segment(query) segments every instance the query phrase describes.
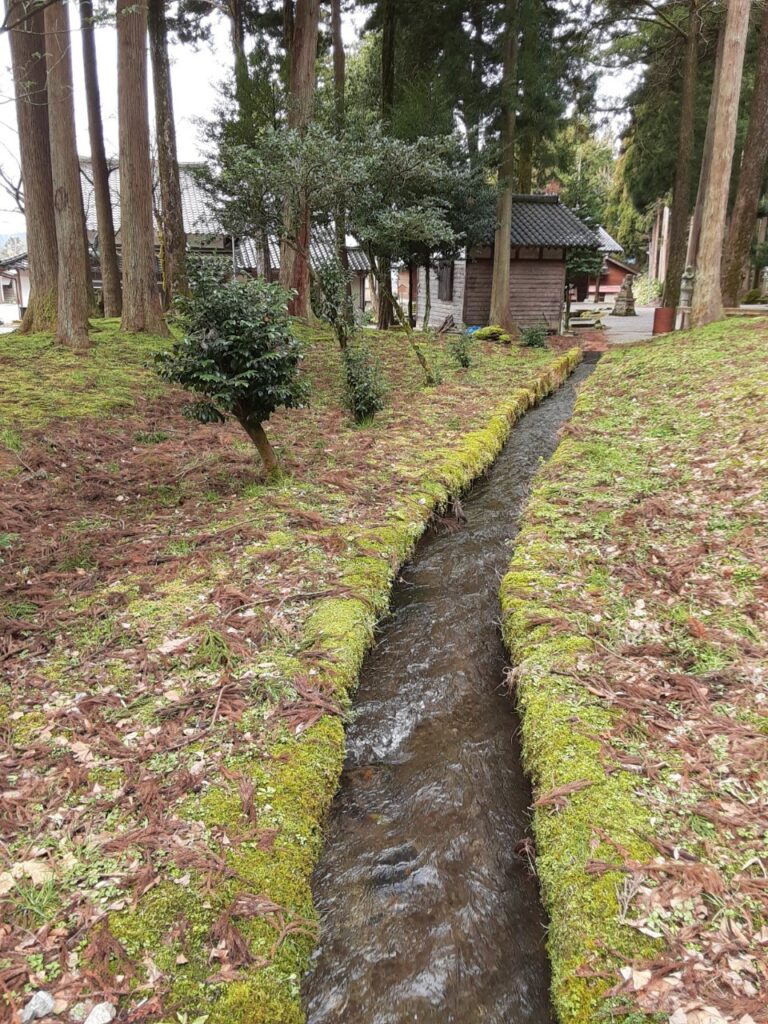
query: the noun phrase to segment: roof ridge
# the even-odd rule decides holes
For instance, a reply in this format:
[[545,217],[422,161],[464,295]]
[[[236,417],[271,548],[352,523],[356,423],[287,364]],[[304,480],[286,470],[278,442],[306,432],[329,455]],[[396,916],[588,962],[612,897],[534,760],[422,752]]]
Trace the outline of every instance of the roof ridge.
[[559,205],[560,201],[559,195],[551,193],[516,193],[512,195],[513,202],[542,203],[546,203],[554,205]]

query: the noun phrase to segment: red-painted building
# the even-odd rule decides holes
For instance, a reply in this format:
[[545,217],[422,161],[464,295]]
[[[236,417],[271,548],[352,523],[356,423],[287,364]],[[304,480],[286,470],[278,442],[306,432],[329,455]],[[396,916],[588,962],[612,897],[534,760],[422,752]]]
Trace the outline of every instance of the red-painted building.
[[619,291],[627,275],[636,276],[639,272],[638,268],[622,259],[623,251],[618,242],[601,226],[594,230],[601,243],[601,250],[605,256],[599,276],[583,274],[578,277],[572,287],[572,299],[580,302],[589,301],[599,302],[615,298]]

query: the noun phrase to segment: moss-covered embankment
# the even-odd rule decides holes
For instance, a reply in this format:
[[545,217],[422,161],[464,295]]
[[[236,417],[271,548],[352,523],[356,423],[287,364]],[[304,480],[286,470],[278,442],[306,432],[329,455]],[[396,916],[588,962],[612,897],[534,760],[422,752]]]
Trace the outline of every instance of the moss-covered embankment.
[[3,837],[6,862],[0,870],[1,915],[11,928],[1,937],[0,968],[13,1006],[24,1006],[30,992],[44,987],[65,1008],[106,998],[147,1022],[202,1017],[210,1024],[295,1024],[302,1019],[298,988],[317,930],[309,883],[322,840],[321,823],[338,782],[344,751],[343,717],[377,618],[386,611],[392,579],[436,508],[466,487],[495,458],[516,418],[565,379],[581,356],[478,344],[470,371],[456,369],[441,343],[424,342],[443,382],[425,390],[420,368],[397,335],[371,335],[391,389],[387,409],[365,428],[355,428],[340,405],[341,369],[337,346],[329,333],[307,332],[306,370],[313,388],[311,408],[276,415],[268,427],[287,471],[277,484],[261,481],[251,447],[234,426],[198,426],[182,416],[183,395],[163,389],[145,365],[158,339],[131,339],[107,323],[84,358],[62,351],[47,337],[1,339],[0,356],[9,385],[0,402],[0,444],[4,513],[0,541],[1,617],[11,639],[0,689],[1,758],[12,779]]
[[[373,640],[375,623],[386,611],[396,571],[407,559],[435,511],[446,506],[490,466],[502,448],[515,422],[530,408],[561,385],[581,360],[581,350],[574,349],[539,370],[526,386],[515,388],[510,396],[495,406],[483,427],[464,436],[431,467],[428,476],[402,498],[389,524],[361,532],[356,545],[368,553],[346,560],[340,576],[350,595],[321,601],[306,622],[306,637],[315,649],[328,656],[317,660],[317,689],[331,693],[343,708],[350,704],[364,657]],[[338,785],[344,754],[344,732],[340,717],[325,717],[307,732],[275,787],[274,802],[280,802],[287,812],[300,808],[302,827],[295,836],[302,848],[281,858],[280,868],[291,876],[292,891],[281,893],[286,906],[297,907],[312,919],[309,876],[320,850],[322,821]],[[270,967],[252,972],[248,979],[229,984],[211,1013],[210,1022],[261,1024],[299,1024],[303,1019],[296,985],[286,985],[285,967],[281,975]],[[294,951],[291,976],[295,982],[306,966],[310,943]],[[271,893],[275,891],[274,879],[264,877],[256,883]]]
[[764,669],[768,637],[768,538],[764,529],[768,504],[768,377],[765,367],[767,322],[731,321],[605,356],[584,386],[566,435],[536,484],[501,592],[504,636],[514,663],[512,678],[521,711],[525,765],[533,780],[538,872],[550,924],[554,1006],[561,1024],[588,1024],[604,1020],[759,1020],[766,1007],[765,947],[768,898],[764,882],[768,804],[763,777],[768,751],[767,689]]

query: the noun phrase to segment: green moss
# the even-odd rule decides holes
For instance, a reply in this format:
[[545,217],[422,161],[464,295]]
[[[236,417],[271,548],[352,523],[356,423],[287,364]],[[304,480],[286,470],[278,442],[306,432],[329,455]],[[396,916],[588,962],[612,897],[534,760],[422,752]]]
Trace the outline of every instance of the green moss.
[[[160,852],[152,856],[163,880],[132,907],[110,914],[110,927],[139,971],[130,984],[141,986],[143,970],[153,963],[170,978],[166,1013],[210,1014],[209,1022],[289,1024],[300,1021],[299,980],[313,946],[310,935],[291,935],[271,958],[276,929],[266,920],[237,921],[255,954],[271,959],[270,967],[244,969],[242,981],[223,985],[208,981],[218,966],[210,961],[210,926],[238,892],[265,893],[291,915],[314,922],[309,880],[322,844],[322,824],[344,765],[343,719],[329,714],[298,736],[291,734],[275,712],[296,697],[292,682],[303,672],[343,707],[349,704],[377,619],[386,612],[394,572],[408,557],[434,511],[467,487],[494,460],[515,420],[540,397],[562,383],[580,355],[520,357],[498,349],[488,357],[487,377],[475,366],[461,386],[484,386],[471,417],[475,424],[487,417],[486,426],[463,437],[446,438],[440,394],[425,409],[423,424],[452,447],[420,453],[422,435],[407,437],[392,461],[404,463],[391,477],[396,483],[378,522],[350,518],[350,496],[321,494],[316,483],[285,479],[275,486],[250,488],[243,496],[257,526],[268,531],[265,538],[202,566],[192,558],[169,579],[135,575],[72,603],[66,646],[55,649],[40,670],[64,694],[91,686],[98,648],[144,647],[152,658],[167,638],[192,637],[184,652],[164,656],[159,668],[175,689],[186,693],[212,684],[224,672],[243,682],[249,705],[238,724],[219,720],[204,741],[171,755],[159,754],[143,767],[161,777],[186,768],[197,755],[223,751],[222,772],[206,775],[202,789],[171,808],[179,818],[178,836],[225,859],[234,876],[216,878],[194,870],[182,871]],[[98,334],[88,359],[73,356],[42,337],[23,339],[11,366],[21,397],[2,414],[19,418],[24,430],[59,416],[101,416],[129,404],[155,382],[143,365],[158,339],[123,338],[112,324]],[[229,656],[226,632],[207,627],[203,620],[219,611],[209,600],[218,582],[232,583],[253,572],[272,576],[272,553],[300,551],[302,568],[315,563],[322,578],[323,553],[291,519],[290,510],[309,511],[321,506],[329,517],[328,538],[343,537],[347,547],[333,561],[327,589],[342,585],[345,596],[317,601],[306,621],[300,613],[288,628],[265,620],[264,643],[252,655]],[[98,680],[122,693],[123,703],[104,712],[108,720],[156,726],[164,699],[158,687],[132,687],[133,663],[106,656]],[[158,503],[173,507],[185,498],[181,486],[165,485],[145,495],[148,507]],[[237,777],[243,774],[255,788],[256,823],[245,817]],[[122,783],[122,773],[93,768],[91,780],[110,790]],[[116,831],[143,824],[120,809],[106,826]],[[93,613],[113,591],[121,591],[119,609],[99,618]],[[440,345],[424,344],[439,371],[453,374]],[[330,334],[318,363],[324,371],[338,356]],[[160,444],[161,432],[149,430],[134,436],[138,444]],[[77,535],[68,558],[84,558],[86,541]],[[373,490],[388,479],[373,461],[370,478]],[[239,507],[229,520],[212,523],[212,534],[243,518]],[[36,358],[43,364],[42,386],[29,375]],[[277,830],[272,848],[258,842],[263,830]],[[87,535],[93,524],[81,520],[75,530]],[[40,718],[13,726],[33,731]],[[526,387],[508,390],[528,374]],[[333,385],[319,397],[331,402]],[[241,733],[230,747],[234,727]],[[283,510],[268,507],[275,499]]]
[[48,722],[47,716],[41,711],[32,711],[24,714],[22,718],[13,721],[12,734],[12,742],[20,746],[26,746],[34,741],[36,734],[43,730]]
[[[615,763],[606,771],[606,753],[595,737],[611,737],[617,714],[588,690],[595,611],[605,643],[622,636],[631,612],[622,581],[604,552],[621,528],[621,517],[645,499],[670,487],[666,474],[672,472],[683,494],[691,474],[685,460],[697,444],[707,453],[713,425],[706,398],[734,360],[734,346],[748,344],[743,324],[718,324],[690,336],[675,336],[674,342],[613,353],[604,358],[580,394],[573,422],[575,437],[564,439],[538,480],[525,514],[512,562],[501,586],[503,636],[516,666],[515,683],[521,713],[524,762],[538,796],[575,781],[590,780],[591,786],[570,795],[562,809],[542,804],[534,813],[538,873],[550,922],[548,941],[553,973],[553,1001],[560,1024],[590,1024],[604,1017],[627,1023],[640,1019],[631,1007],[606,1002],[605,993],[617,980],[617,967],[659,952],[653,941],[623,923],[620,895],[625,877],[619,870],[596,875],[587,868],[591,860],[620,865],[616,844],[641,863],[658,852],[642,838],[656,833],[650,809],[638,791],[638,778]],[[686,624],[697,609],[665,602],[665,638],[690,671],[703,673],[725,667],[731,660],[726,646],[691,636]],[[653,520],[648,538],[635,527],[631,545],[640,565],[654,566],[650,554],[643,563],[643,545],[661,545]],[[733,555],[735,583],[748,589],[757,577],[753,566]],[[749,392],[749,367],[742,364],[737,393]],[[744,406],[733,410],[735,436],[744,428]],[[724,611],[720,621],[739,633],[739,624]],[[715,518],[712,525],[719,529],[731,524]],[[693,541],[682,534],[682,547]],[[718,431],[727,429],[720,415]],[[591,599],[585,610],[585,587]],[[657,515],[667,518],[663,504]]]
[[6,334],[0,336],[0,360],[3,365],[4,396],[0,412],[0,428],[10,432],[3,435],[6,446],[18,451],[20,430],[41,426],[52,419],[92,416],[101,417],[117,409],[132,405],[139,390],[144,395],[160,394],[162,386],[154,374],[146,365],[152,354],[167,343],[163,339],[148,335],[120,333],[118,320],[98,321],[91,335],[92,348],[85,357],[55,343],[50,334]]
[[[327,659],[319,671],[334,684],[339,701],[348,703],[365,654],[372,642],[376,620],[386,610],[394,569],[406,559],[429,519],[432,510],[463,489],[495,458],[515,419],[544,392],[557,386],[579,360],[576,352],[559,359],[556,372],[548,374],[546,389],[535,385],[502,404],[485,429],[470,435],[441,459],[429,485],[403,505],[394,524],[363,531],[354,541],[360,553],[343,561],[342,580],[358,597],[320,600],[305,625],[306,641],[327,654]],[[260,828],[277,828],[277,838],[271,851],[242,840],[226,857],[247,892],[263,892],[292,913],[314,920],[309,880],[322,843],[321,824],[334,793],[343,766],[344,734],[340,718],[327,716],[301,736],[279,739],[263,758],[230,762],[229,770],[244,773],[256,788]],[[210,1022],[277,1024],[302,1021],[297,982],[307,964],[312,942],[300,936],[282,946],[271,967],[252,972],[241,982],[231,983],[213,999],[202,968],[203,951],[213,909],[201,915],[197,930],[198,946],[181,950],[190,963],[176,969],[170,1004],[194,1010],[211,1009]],[[153,898],[142,900],[137,910],[114,916],[115,930],[131,944],[135,955],[149,953],[158,963],[156,952],[176,920],[189,913],[188,890],[166,885]],[[209,830],[242,830],[245,825],[239,793],[233,783],[223,781],[187,803],[184,813]],[[274,938],[273,928],[258,921],[245,927],[255,953],[266,955]],[[269,546],[281,548],[292,541],[290,535],[274,530],[267,539]],[[236,887],[229,883],[216,892],[216,907],[231,896]],[[142,621],[162,614],[149,615],[149,607],[141,608]],[[163,959],[171,956],[164,946]]]

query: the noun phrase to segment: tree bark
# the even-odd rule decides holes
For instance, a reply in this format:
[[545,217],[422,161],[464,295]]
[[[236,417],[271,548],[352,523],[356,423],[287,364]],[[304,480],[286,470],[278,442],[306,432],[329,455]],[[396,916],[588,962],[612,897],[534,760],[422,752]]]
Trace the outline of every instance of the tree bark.
[[520,141],[518,157],[518,192],[522,194],[530,194],[532,189],[533,163],[534,137],[531,129],[525,131],[523,137]]
[[692,173],[691,173],[694,143],[696,87],[698,66],[698,43],[701,24],[700,0],[689,0],[689,8],[682,79],[677,155],[671,208],[667,271],[665,278],[662,305],[676,308],[679,304],[681,280],[685,268]]
[[505,13],[505,31],[501,110],[501,154],[499,172],[499,196],[497,204],[497,227],[495,235],[490,316],[490,323],[502,326],[505,331],[512,332],[516,330],[511,317],[510,284],[511,233],[515,165],[514,156],[514,143],[516,115],[518,39],[518,16],[519,0],[506,0]]
[[246,432],[257,448],[261,457],[264,468],[268,477],[274,475],[279,468],[279,464],[277,456],[261,423],[255,424],[248,421],[240,420],[241,424]]
[[475,0],[469,5],[468,18],[471,28],[471,33],[468,40],[467,54],[469,63],[468,74],[468,94],[463,97],[462,110],[467,139],[467,147],[470,165],[476,166],[480,151],[480,136],[482,113],[480,100],[484,92],[482,51],[484,46],[483,5],[481,0]]
[[429,328],[430,324],[431,310],[431,291],[430,278],[431,262],[428,256],[424,263],[425,271],[425,304],[422,328],[425,332]]
[[67,4],[61,0],[57,0],[45,9],[46,51],[48,78],[48,105],[51,164],[58,257],[58,294],[57,341],[79,351],[87,350],[89,342],[90,275],[84,243],[85,229],[75,126],[70,30]]
[[9,32],[19,139],[21,173],[23,181],[31,296],[20,329],[23,333],[52,330],[56,325],[58,265],[48,120],[48,101],[44,12],[32,9],[32,0],[8,0],[6,9],[8,24],[16,22],[28,12],[27,19]]
[[735,306],[739,303],[742,275],[747,258],[754,229],[768,156],[768,3],[764,9],[760,25],[754,87],[750,105],[749,123],[745,141],[734,206],[731,216],[725,250],[722,283],[724,303],[728,306]]
[[[395,0],[382,0],[382,54],[381,77],[381,111],[383,123],[391,129],[394,107],[396,15]],[[379,263],[379,300],[377,322],[378,330],[388,330],[395,323],[395,311],[391,283],[391,260],[387,257],[381,257]]]
[[290,80],[291,58],[292,43],[295,24],[295,11],[294,0],[284,0],[283,7],[283,44],[285,52],[284,74],[286,82]]
[[391,124],[394,108],[395,66],[396,0],[382,0],[382,90],[381,94],[382,102],[382,119]]
[[93,22],[93,0],[80,0],[81,31],[92,171],[98,235],[104,311],[105,317],[120,317],[122,304],[120,279],[116,248],[112,206],[109,185],[109,172],[105,150]]
[[[319,19],[319,0],[297,0],[295,7],[294,26],[291,43],[288,106],[288,127],[304,131],[311,121],[315,89],[315,72]],[[286,208],[285,236],[281,242],[280,285],[295,293],[288,306],[291,315],[307,320],[311,318],[310,297],[310,273],[308,260],[311,212],[307,198],[303,196],[295,216]],[[297,239],[298,245],[288,244],[291,238]]]
[[[344,131],[346,118],[345,88],[346,80],[346,61],[342,35],[341,0],[331,0],[331,23],[333,54],[334,88],[334,102],[336,130],[339,135]],[[337,257],[345,272],[349,271],[349,261],[346,243],[346,205],[344,197],[342,196],[335,212],[335,234]],[[352,320],[353,314],[351,288],[351,281],[347,281],[346,289],[347,305],[346,315]]]
[[186,268],[186,248],[173,103],[170,63],[168,52],[168,33],[164,0],[149,0],[148,21],[155,107],[155,124],[161,203],[161,225],[164,253],[163,280],[166,308],[170,308],[173,298],[188,291]]
[[719,32],[714,75],[709,107],[695,207],[691,221],[686,258],[686,266],[695,266],[699,249],[704,201],[707,192],[712,156],[716,107],[719,94],[719,86],[722,67],[725,36],[725,26],[724,23]]
[[121,232],[123,267],[123,304],[122,327],[125,331],[167,334],[155,274],[154,234],[151,166],[150,162],[146,48],[147,32],[147,13],[146,0],[118,0],[117,7],[119,151],[121,214]]
[[723,308],[720,279],[730,180],[734,150],[741,82],[751,6],[749,0],[732,0],[728,6],[723,57],[713,135],[712,158],[707,191],[704,203],[700,247],[694,291],[691,320],[693,326],[700,326],[722,318]]

